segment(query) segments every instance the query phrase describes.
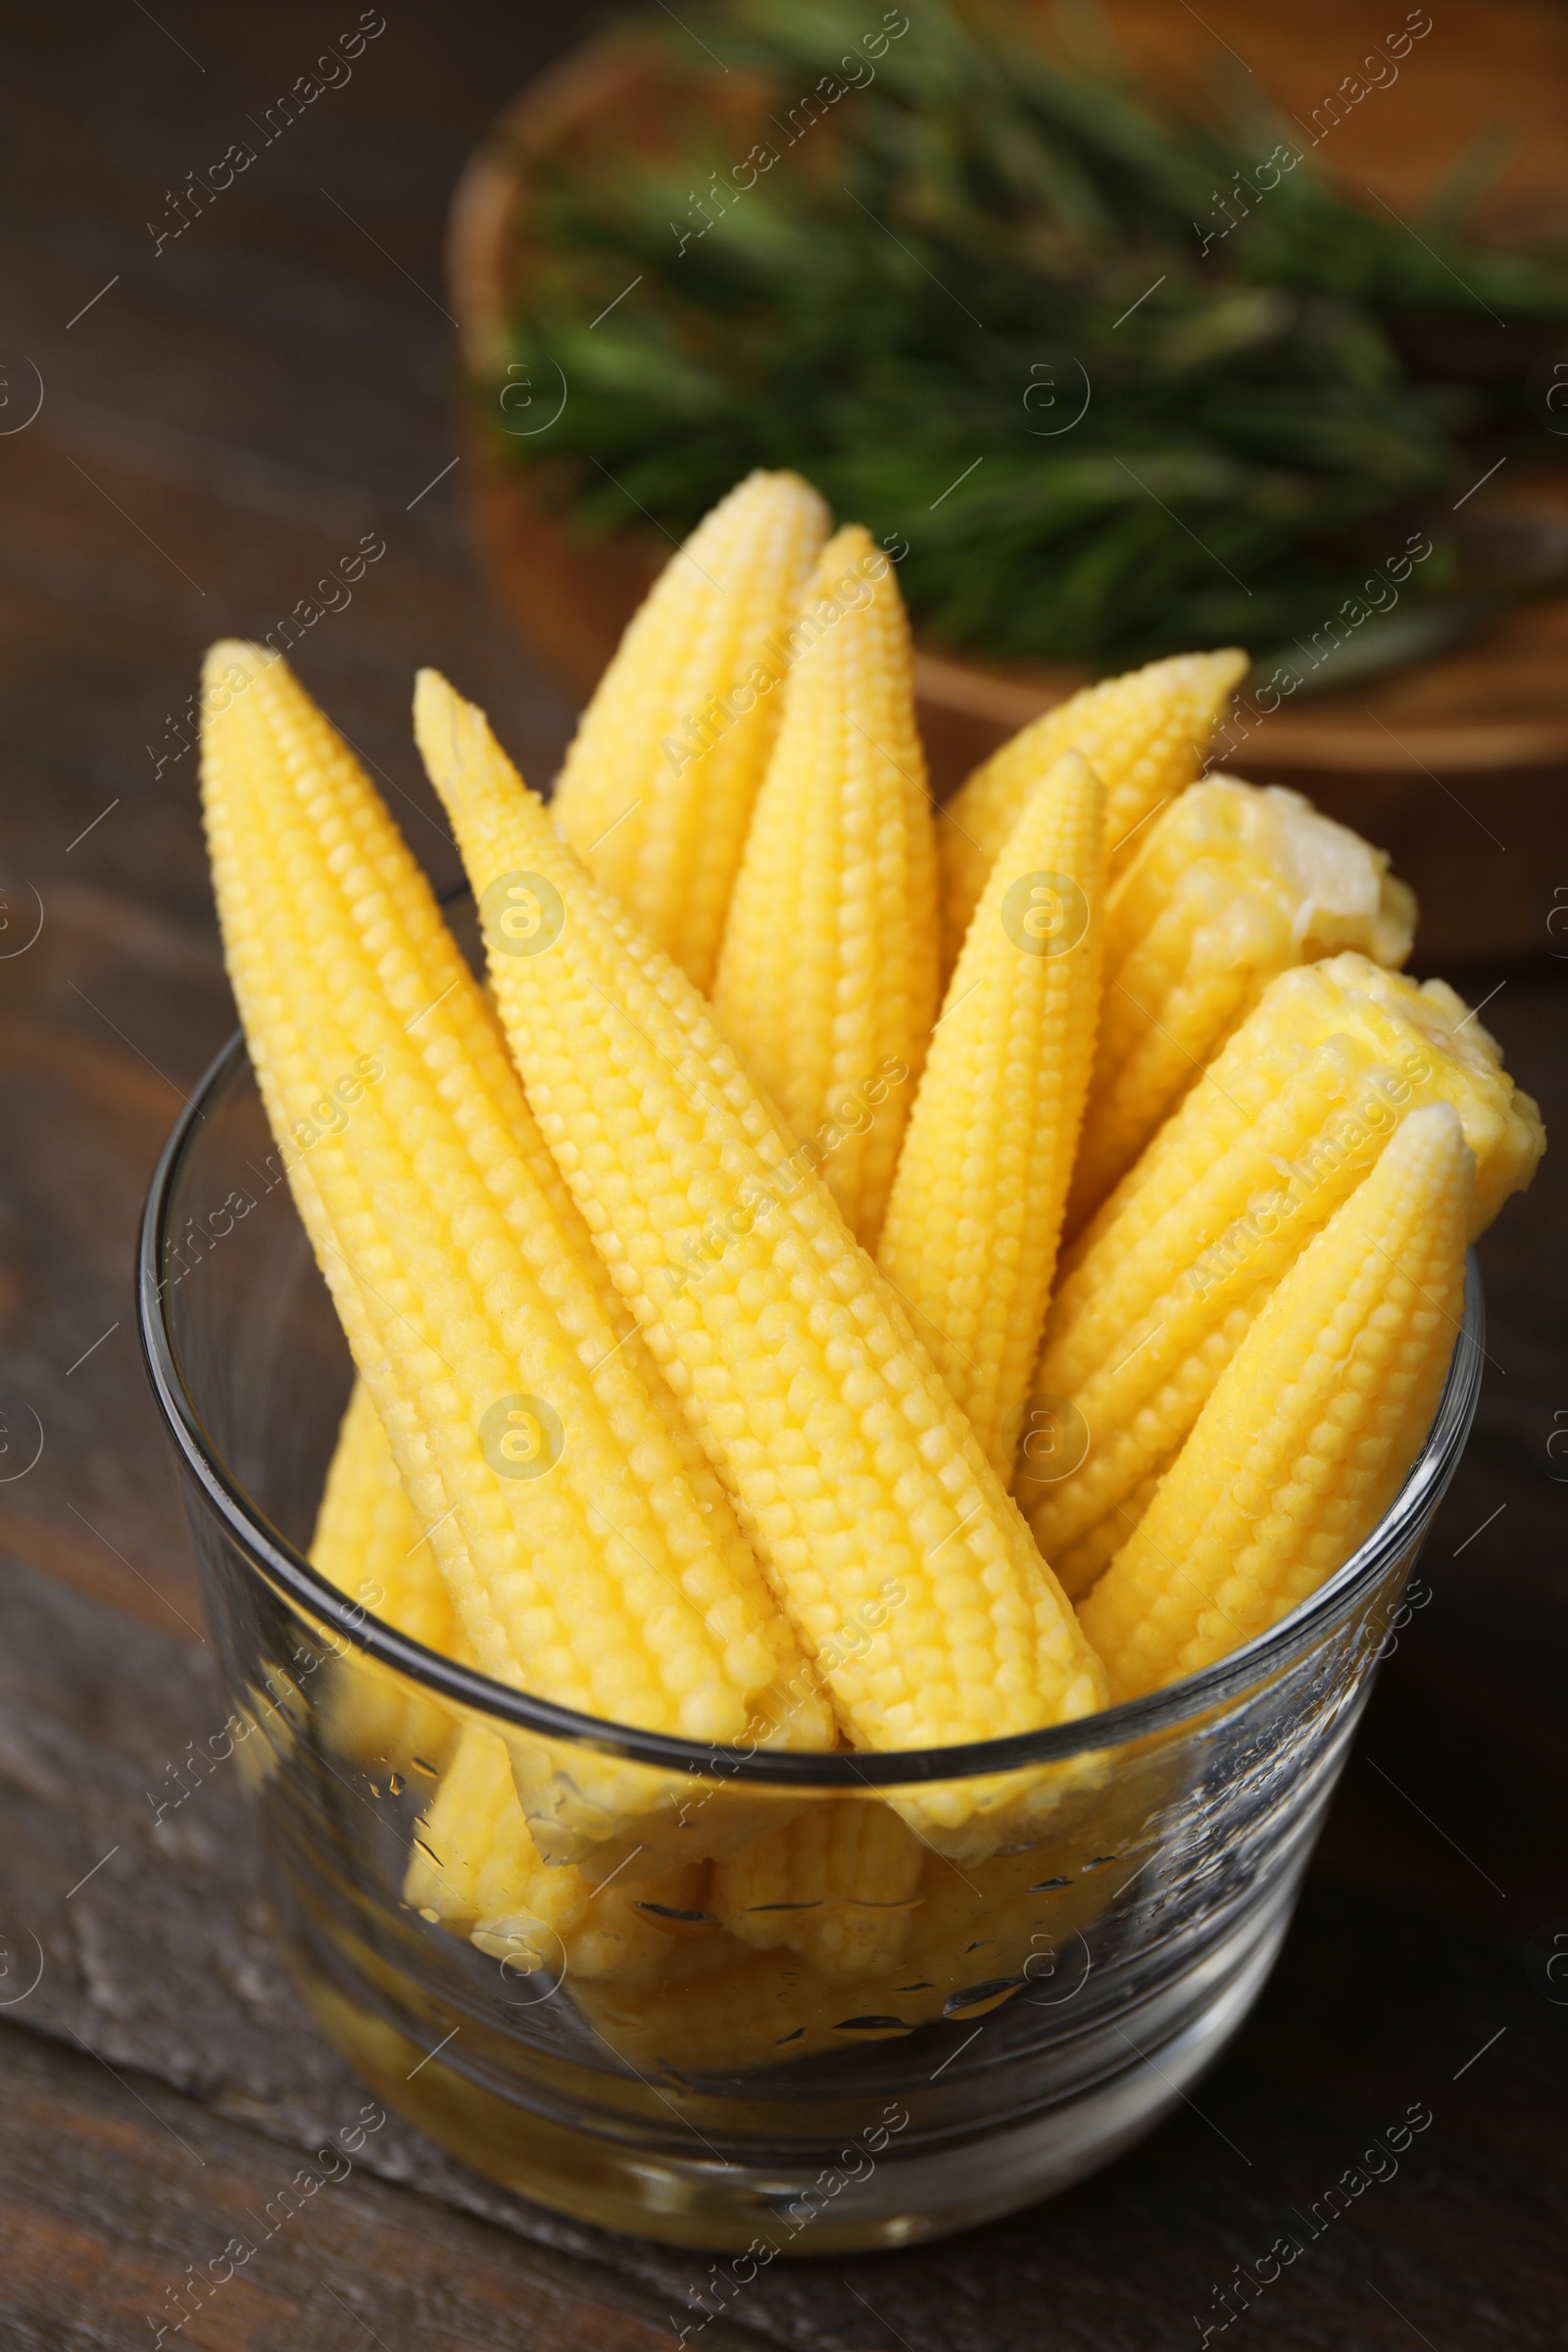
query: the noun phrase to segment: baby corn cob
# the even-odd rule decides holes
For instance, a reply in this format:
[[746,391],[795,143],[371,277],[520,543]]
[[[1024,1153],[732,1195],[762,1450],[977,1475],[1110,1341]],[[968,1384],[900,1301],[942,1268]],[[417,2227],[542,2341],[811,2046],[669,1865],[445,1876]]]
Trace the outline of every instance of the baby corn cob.
[[756,807],[728,914],[713,993],[714,1008],[746,1064],[798,1138],[820,1154],[822,1172],[858,1240],[874,1250],[906,1118],[937,1009],[936,857],[922,750],[914,719],[908,626],[893,566],[858,525],[840,530],[823,552],[807,598],[807,617],[837,609],[790,677],[778,738]]
[[[605,1315],[593,1250],[515,1141],[532,1123],[514,1075],[498,1054],[478,1065],[465,1043],[486,1019],[477,987],[449,940],[442,959],[440,915],[364,772],[284,668],[252,649],[228,645],[210,656],[210,676],[242,674],[244,692],[210,702],[204,740],[204,786],[220,906],[232,975],[273,1125],[299,1146],[288,1166],[295,1197],[461,1621],[486,1672],[595,1714],[710,1739],[737,1738],[749,1720],[766,1736],[819,1743],[827,1728],[805,1662],[716,1491],[704,1508],[684,1475],[639,1344]],[[332,1098],[344,1108],[338,1126],[311,1134],[312,1104]],[[320,1078],[336,1070],[359,1074],[323,1099]],[[451,972],[440,1000],[424,994],[437,967]],[[422,908],[417,939],[401,918],[406,905]],[[399,893],[381,880],[402,859]]]
[[[724,1904],[729,1933],[673,1946],[674,1963],[633,2002],[582,1986],[578,2002],[605,2040],[639,2065],[767,2067],[906,2034],[939,2019],[977,2021],[1011,1998],[1066,2009],[1084,1987],[1091,1960],[1083,1933],[1100,1917],[1138,1859],[1139,1830],[1155,1817],[1147,1774],[1123,1754],[1123,1771],[1069,1839],[1002,1853],[958,1872],[934,1852],[883,1918],[900,1925],[896,1951],[876,1943],[852,1971],[848,1946],[827,1955],[807,1948],[814,1909],[778,1914],[796,1922],[788,1946],[760,1948],[730,1910],[717,1866],[710,1883],[709,1909]],[[735,1890],[754,1868],[760,1886],[792,1895],[824,1883],[820,1874],[805,1880],[793,1855],[781,1881],[774,1858],[790,1833],[779,1832],[736,1865]],[[848,1832],[838,1829],[832,1841],[832,1887],[847,1891]],[[893,1884],[883,1860],[858,1882],[874,1899],[884,1902]],[[865,1800],[820,1806],[825,1813],[876,1812]],[[1155,1773],[1157,1795],[1169,1799],[1168,1773]],[[753,1911],[754,1929],[768,1915]]]
[[[537,1114],[602,1251],[756,1535],[760,1554],[857,1741],[875,1746],[934,1743],[1029,1728],[1089,1712],[1100,1702],[1100,1669],[1016,1514],[881,1277],[853,1242],[828,1192],[789,1144],[696,990],[591,883],[494,741],[484,717],[428,669],[416,691],[416,729],[428,769],[448,808],[484,914],[496,999]],[[564,918],[547,953],[511,955],[497,906],[525,875],[559,899]]]
[[1113,878],[1134,853],[1136,828],[1155,809],[1195,780],[1208,752],[1215,724],[1248,663],[1243,653],[1233,651],[1173,657],[1082,690],[1020,731],[973,772],[947,808],[938,828],[942,872],[945,968],[952,969],[991,868],[1031,791],[1064,751],[1077,749],[1099,774],[1106,789],[1106,845],[1108,871]]
[[362,1381],[355,1382],[323,1491],[310,1556],[314,1567],[371,1612],[426,1646],[456,1656],[463,1638],[433,1551],[408,1496],[375,1406]]
[[1389,1507],[1431,1425],[1460,1324],[1475,1164],[1454,1106],[1439,1102],[1410,1112],[1369,1175],[1292,1267],[1226,1366],[1156,1498],[1084,1605],[1083,1620],[1109,1672],[1113,1699],[1129,1699],[1194,1672],[1257,1635],[1289,1613],[1350,1556]]
[[756,1949],[787,1946],[801,1953],[830,1978],[861,1976],[893,1965],[904,1946],[925,1855],[921,1844],[891,1807],[873,1799],[837,1802],[816,1799],[784,1828],[758,1841],[734,1860],[712,1866],[708,1906],[729,1932]]
[[671,955],[701,989],[710,986],[727,906],[752,811],[778,727],[782,697],[776,690],[797,655],[799,600],[826,535],[827,514],[817,494],[792,472],[751,474],[710,513],[669,564],[631,621],[580,722],[554,794],[554,821],[603,886],[633,911],[646,935]]
[[[1127,1537],[1130,1528],[1136,1525],[1152,1502],[1163,1477],[1181,1449],[1173,1447],[1153,1470],[1145,1475],[1113,1510],[1057,1552],[1053,1563],[1063,1590],[1075,1602],[1090,1592]],[[1031,1473],[1020,1465],[1017,1483],[1021,1486]],[[1028,1494],[1037,1495],[1042,1482],[1033,1478]]]
[[429,1922],[451,1927],[519,1977],[542,1968],[597,1984],[644,1984],[668,1960],[680,1918],[705,1898],[706,1867],[699,1863],[637,1881],[620,1872],[613,1886],[593,1886],[570,1864],[548,1866],[534,1841],[517,1796],[506,1743],[483,1725],[466,1723],[434,1797],[417,1827],[404,1884],[404,1898]]
[[1014,1486],[1043,1550],[1054,1559],[1107,1519],[1130,1533],[1128,1498],[1187,1436],[1212,1386],[1272,1288],[1364,1176],[1409,1107],[1440,1100],[1453,1102],[1478,1164],[1473,1230],[1483,1230],[1506,1196],[1529,1181],[1544,1143],[1538,1109],[1502,1070],[1497,1047],[1443,982],[1416,983],[1351,953],[1281,974],[1070,1250],[1049,1317],[1034,1390],[1075,1413],[1090,1437],[1086,1456],[1070,1475],[1043,1484],[1022,1460]]
[[[624,1878],[591,1890],[587,1912],[565,1941],[570,1978],[577,1984],[609,1988],[612,1994],[647,1986],[683,1963],[693,1946],[687,1936],[716,1938],[716,1932],[700,1911],[704,1893],[702,1866],[687,1866],[629,1884]],[[695,1915],[694,1926],[684,1924]]]
[[878,1258],[1000,1479],[1009,1480],[1054,1273],[1056,1244],[1089,1076],[1100,994],[1104,864],[1104,792],[1081,756],[1068,752],[1056,763],[1024,808],[990,876],[953,977],[902,1152]]
[[[377,1412],[363,1383],[356,1381],[327,1475],[311,1549],[312,1564],[362,1607],[430,1648],[472,1665],[474,1656],[458,1623],[434,1555],[407,1494]],[[325,1734],[335,1750],[372,1774],[439,1769],[457,1734],[458,1718],[442,1701],[350,1643],[329,1662],[323,1716]]]
[[1291,791],[1212,779],[1191,786],[1146,828],[1136,855],[1110,890],[1105,912],[1105,990],[1095,1065],[1064,1226],[1069,1237],[1093,1213],[1278,971],[1348,949],[1360,950],[1382,964],[1396,966],[1408,956],[1416,914],[1412,893],[1388,872],[1388,858]]
[[508,1798],[521,1819],[503,1741],[475,1726],[465,1726],[439,1784],[417,1827],[404,1880],[404,1899],[432,1924],[444,1924],[465,1935],[478,1914],[477,1877],[494,1844],[497,1822]]
[[548,1869],[536,1849],[514,1788],[507,1747],[498,1736],[475,1722],[465,1725],[437,1789],[416,1830],[404,1884],[404,1899],[427,1918],[467,1934],[483,1922],[482,1933],[521,1958],[522,1947],[544,1947],[532,1964],[560,1965],[561,1938],[581,1920],[592,1890],[570,1865]]

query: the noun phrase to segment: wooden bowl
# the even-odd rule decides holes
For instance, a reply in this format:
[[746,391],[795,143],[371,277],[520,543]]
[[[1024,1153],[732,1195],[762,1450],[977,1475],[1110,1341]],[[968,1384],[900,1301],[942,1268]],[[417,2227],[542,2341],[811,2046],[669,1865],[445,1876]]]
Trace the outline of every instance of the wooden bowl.
[[[1291,781],[1392,852],[1422,902],[1422,964],[1544,953],[1552,900],[1538,887],[1540,864],[1563,858],[1562,798],[1568,756],[1568,595],[1524,604],[1441,658],[1363,686],[1286,702],[1265,716],[1252,710],[1227,765],[1255,779]],[[1568,220],[1568,15],[1538,0],[1450,0],[1425,48],[1406,59],[1407,91],[1373,92],[1322,159],[1403,214],[1480,126],[1505,114],[1516,136],[1513,160],[1491,199],[1487,224],[1504,234]],[[466,370],[481,382],[505,370],[507,321],[530,268],[529,211],[543,161],[626,151],[650,158],[676,151],[681,112],[698,103],[662,41],[620,31],[592,41],[529,86],[503,113],[470,161],[452,202],[448,276]],[[550,505],[548,471],[498,462],[490,437],[470,428],[465,468],[477,534],[496,592],[535,650],[582,694],[589,692],[672,544],[654,527],[593,539]],[[1246,0],[1213,0],[1203,19],[1146,0],[1114,0],[1107,13],[1126,52],[1154,86],[1191,101],[1209,57],[1254,68],[1276,101],[1308,130],[1312,107],[1368,46],[1361,0],[1299,0],[1260,13]],[[919,715],[936,790],[945,795],[1002,740],[1074,690],[1088,673],[1062,665],[996,664],[919,645],[915,657]],[[1515,464],[1464,501],[1467,520],[1497,529],[1568,535],[1568,479],[1551,470],[1524,475]],[[762,92],[737,74],[699,101],[746,145],[766,107]],[[527,386],[542,424],[557,407],[557,387]]]

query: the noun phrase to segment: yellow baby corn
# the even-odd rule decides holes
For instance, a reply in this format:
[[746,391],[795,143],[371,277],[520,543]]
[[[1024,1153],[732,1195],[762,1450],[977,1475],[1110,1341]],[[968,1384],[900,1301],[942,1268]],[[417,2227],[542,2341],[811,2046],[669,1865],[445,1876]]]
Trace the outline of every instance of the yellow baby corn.
[[[381,871],[405,859],[402,898],[417,903],[423,886],[362,769],[279,662],[233,645],[210,657],[209,679],[241,672],[244,691],[209,699],[203,780],[220,906],[234,983],[274,1124],[292,1142],[290,1181],[373,1399],[464,1626],[486,1672],[589,1712],[713,1740],[755,1731],[819,1743],[827,1729],[806,1664],[717,1494],[699,1502],[639,1363],[639,1344],[605,1315],[593,1251],[515,1144],[530,1115],[509,1065],[479,1066],[465,1044],[482,1017],[477,986],[449,944],[444,995],[427,997],[440,919],[429,898],[421,940],[412,943]],[[312,1132],[311,1106],[331,1098],[343,1106],[339,1123]],[[378,858],[364,856],[363,836],[379,829]],[[334,1070],[357,1074],[321,1096]]]
[[[893,566],[858,524],[838,532],[823,552],[807,598],[807,616],[838,607],[790,677],[777,742],[755,809],[723,937],[712,1000],[725,1030],[795,1136],[820,1152],[822,1172],[858,1240],[874,1250],[906,1121],[937,1008],[936,857],[922,750],[914,719],[908,626]],[[865,1100],[880,1081],[881,1104]]]
[[[1101,1671],[1015,1512],[882,1279],[853,1241],[829,1194],[785,1137],[696,990],[593,885],[496,744],[482,715],[428,670],[416,691],[416,727],[428,769],[449,809],[484,915],[496,997],[536,1113],[602,1251],[736,1497],[759,1550],[857,1740],[877,1747],[939,1742],[1027,1729],[1081,1714],[1100,1704]],[[533,953],[511,953],[502,910],[521,891],[553,908],[549,944]]]
[[1409,953],[1415,920],[1414,896],[1388,871],[1388,858],[1293,792],[1211,778],[1187,789],[1145,829],[1135,856],[1111,888],[1105,913],[1105,990],[1094,1071],[1064,1228],[1070,1237],[1093,1213],[1278,971],[1351,948],[1396,967]]
[[784,1827],[754,1844],[734,1860],[712,1866],[707,1906],[729,1932],[756,1949],[787,1946],[803,1954],[830,1978],[856,1977],[893,1965],[903,1947],[915,1902],[926,1850],[891,1807],[872,1799],[835,1802],[817,1797]]
[[370,1612],[420,1642],[447,1655],[456,1655],[463,1639],[432,1548],[410,1502],[374,1404],[362,1381],[355,1382],[323,1491],[310,1556],[314,1567]]
[[792,472],[752,473],[711,512],[668,564],[631,622],[579,723],[554,795],[554,821],[602,885],[634,911],[645,933],[679,961],[697,986],[710,987],[725,912],[751,815],[780,720],[780,685],[800,648],[796,626],[800,598],[827,532],[827,514],[817,494]]
[[1116,1511],[1181,1442],[1268,1293],[1359,1182],[1410,1107],[1440,1100],[1453,1102],[1478,1164],[1473,1229],[1483,1230],[1506,1196],[1529,1181],[1544,1143],[1538,1109],[1503,1071],[1496,1045],[1443,982],[1417,983],[1349,953],[1280,975],[1068,1252],[1049,1317],[1033,1394],[1056,1399],[1089,1440],[1080,1467],[1049,1484],[1031,1477],[1021,1460],[1015,1486],[1040,1544],[1053,1559]]
[[[1062,1588],[1075,1602],[1088,1593],[1152,1502],[1165,1474],[1180,1451],[1174,1446],[1155,1469],[1147,1474],[1106,1515],[1056,1552],[1053,1564]],[[1029,1494],[1038,1494],[1040,1481],[1031,1481]],[[1017,1483],[1022,1486],[1027,1474],[1021,1467]]]
[[[727,1906],[723,1865],[710,1879],[708,1908],[725,1907],[728,1933],[672,1946],[672,1963],[634,2002],[584,1985],[578,2002],[606,2041],[642,2068],[662,2060],[678,2068],[771,2065],[906,2034],[940,2018],[977,2021],[1013,1998],[1063,2010],[1068,2017],[1091,1973],[1084,1935],[1138,1867],[1148,1826],[1171,1791],[1159,1757],[1152,1775],[1125,1754],[1117,1780],[1068,1837],[1025,1851],[1010,1848],[959,1871],[934,1852],[881,1915],[897,1929],[897,1950],[876,1939],[854,1968],[849,1946],[828,1955],[808,1948],[808,1925],[782,1946],[761,1948]],[[733,1866],[736,1891],[755,1869],[759,1887],[790,1891],[823,1884],[822,1876],[779,1878],[772,1858],[790,1838],[786,1830]],[[905,1878],[868,1856],[869,1918]],[[831,1839],[833,1887],[844,1891],[851,1838],[841,1827]],[[810,1800],[828,1814],[876,1812],[864,1799],[834,1804]],[[831,1910],[826,1900],[820,1910],[777,1914],[803,1924]],[[768,1914],[751,1912],[754,1928]]]
[[[363,1384],[356,1380],[325,1483],[310,1554],[313,1564],[362,1608],[430,1648],[472,1664],[472,1652],[457,1622],[437,1562],[410,1501],[373,1402]],[[322,1719],[327,1740],[341,1754],[374,1775],[439,1769],[457,1734],[458,1718],[445,1704],[351,1642],[328,1665]]]
[[519,1977],[544,1969],[592,1984],[644,1984],[666,1963],[683,1919],[706,1899],[707,1867],[700,1863],[639,1880],[623,1870],[612,1886],[593,1886],[571,1864],[548,1866],[535,1844],[517,1797],[507,1745],[480,1723],[466,1723],[434,1797],[417,1826],[404,1883],[404,1899],[431,1923],[451,1927]]
[[1287,1273],[1222,1374],[1156,1498],[1084,1605],[1083,1620],[1109,1672],[1113,1699],[1129,1699],[1199,1670],[1277,1623],[1344,1563],[1378,1523],[1404,1478],[1433,1419],[1459,1327],[1475,1167],[1456,1109],[1443,1102],[1410,1112],[1369,1175]]
[[1082,757],[1068,752],[1026,804],[992,871],[952,980],[900,1160],[878,1258],[999,1477],[1009,1481],[1054,1272],[1057,1239],[1090,1071],[1100,992],[1104,866],[1104,792]]
[[[436,1792],[416,1830],[403,1897],[425,1917],[497,1944],[501,1956],[516,1957],[520,1965],[560,1966],[563,1936],[584,1916],[592,1890],[572,1867],[546,1868],[535,1847],[515,1792],[506,1745],[498,1736],[477,1723],[466,1723]],[[537,1956],[524,1960],[525,1947]]]
[[991,868],[1032,789],[1064,751],[1078,750],[1107,788],[1106,844],[1108,871],[1113,877],[1134,853],[1137,828],[1155,809],[1195,780],[1209,750],[1215,724],[1248,664],[1244,654],[1232,651],[1172,657],[1087,688],[1025,727],[974,771],[947,808],[938,828],[943,889],[944,947],[948,969],[955,961]]
[[648,1986],[664,1972],[682,1949],[676,1938],[661,1931],[648,1904],[657,1897],[672,1896],[680,1904],[689,1891],[683,1874],[667,1874],[664,1879],[628,1885],[618,1879],[613,1886],[590,1890],[587,1908],[574,1930],[564,1938],[569,1984],[578,1990],[577,2007],[582,2008],[581,1990],[589,1986],[621,1994]]
[[404,1881],[404,1899],[432,1924],[446,1924],[465,1935],[478,1914],[477,1879],[480,1867],[488,1860],[507,1799],[521,1820],[503,1741],[476,1727],[465,1725],[438,1787],[417,1825]]

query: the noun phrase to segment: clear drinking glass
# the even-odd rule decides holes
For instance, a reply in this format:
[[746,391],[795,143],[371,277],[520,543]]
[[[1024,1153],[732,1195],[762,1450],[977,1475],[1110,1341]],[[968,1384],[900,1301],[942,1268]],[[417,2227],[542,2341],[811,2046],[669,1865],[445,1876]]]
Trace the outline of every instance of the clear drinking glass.
[[[327,2033],[378,2093],[459,2156],[529,2197],[592,2222],[724,2253],[707,2290],[720,2304],[779,2254],[892,2245],[982,2221],[1057,2190],[1129,2146],[1165,2115],[1237,2032],[1272,1966],[1406,1578],[1473,1419],[1481,1368],[1482,1301],[1472,1261],[1464,1332],[1434,1427],[1402,1492],[1372,1539],[1290,1621],[1170,1690],[1056,1730],[950,1750],[824,1756],[711,1748],[601,1723],[505,1688],[408,1640],[318,1576],[304,1557],[352,1373],[348,1353],[283,1179],[240,1038],[211,1069],[157,1168],[142,1232],[138,1309],[150,1375],[179,1459],[229,1711],[212,1757],[234,1753],[259,1809],[270,1896],[301,1989]],[[452,1854],[432,1852],[426,1810],[460,1741],[494,1758],[576,1913],[472,1939]]]

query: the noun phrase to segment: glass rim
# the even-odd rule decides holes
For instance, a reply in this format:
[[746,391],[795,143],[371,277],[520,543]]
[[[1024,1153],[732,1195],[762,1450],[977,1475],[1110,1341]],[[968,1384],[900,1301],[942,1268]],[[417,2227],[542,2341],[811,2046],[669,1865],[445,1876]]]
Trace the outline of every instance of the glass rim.
[[856,1790],[988,1777],[1119,1745],[1201,1718],[1305,1652],[1407,1546],[1437,1503],[1470,1433],[1485,1353],[1485,1303],[1474,1250],[1467,1257],[1463,1321],[1433,1424],[1401,1489],[1379,1524],[1349,1559],[1290,1615],[1213,1664],[1155,1692],[1046,1729],[944,1747],[827,1753],[707,1743],[610,1722],[514,1689],[435,1652],[377,1618],[321,1576],[246,1494],[213,1442],[181,1371],[160,1274],[167,1224],[176,1182],[212,1112],[250,1067],[244,1033],[237,1029],[204,1072],[163,1148],[149,1187],[138,1238],[136,1319],[143,1356],[158,1408],[185,1465],[249,1569],[374,1658],[438,1695],[505,1725],[641,1764],[759,1786]]

